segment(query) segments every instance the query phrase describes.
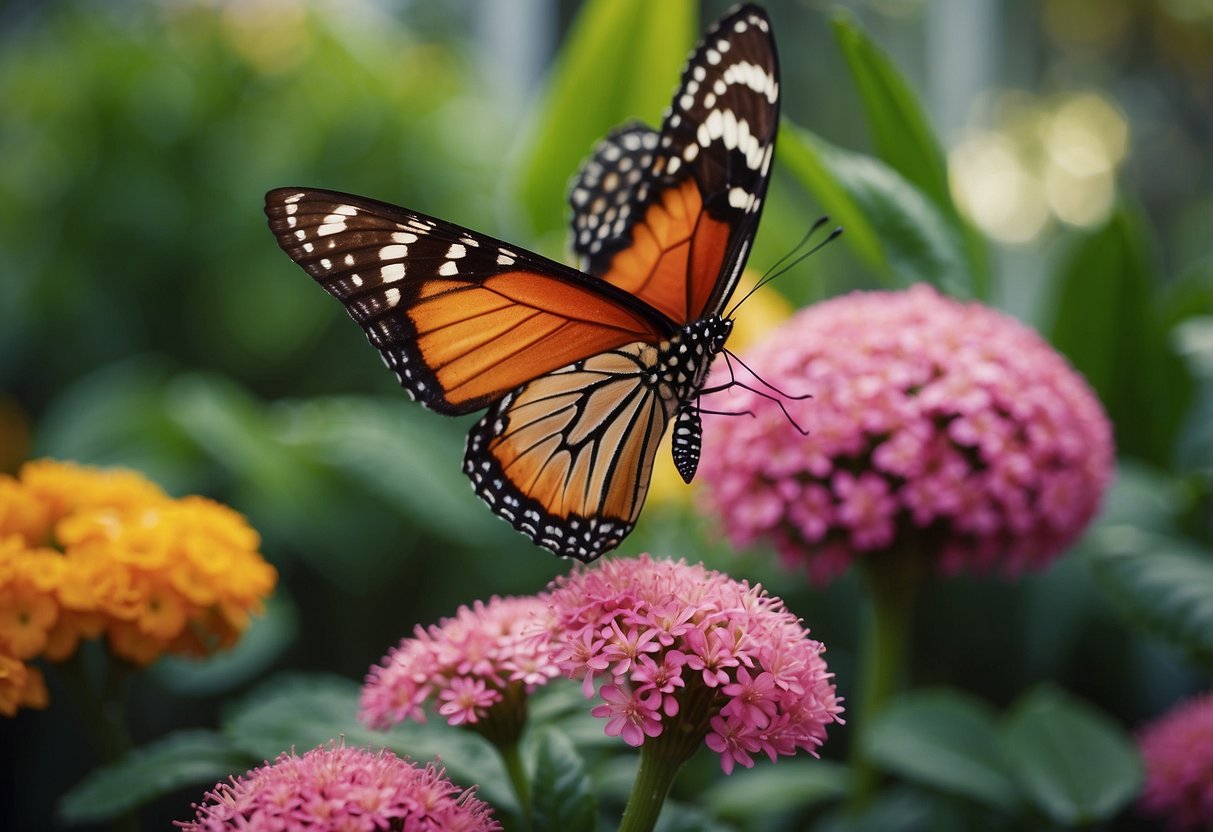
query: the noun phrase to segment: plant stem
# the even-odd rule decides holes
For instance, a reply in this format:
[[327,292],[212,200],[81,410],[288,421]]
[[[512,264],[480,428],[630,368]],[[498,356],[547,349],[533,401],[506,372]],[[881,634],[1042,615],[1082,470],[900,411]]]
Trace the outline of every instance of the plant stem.
[[[103,653],[94,653],[90,658],[99,658],[101,667],[91,667],[86,652],[92,645],[82,645],[70,659],[56,666],[60,677],[77,707],[84,723],[85,729],[101,763],[108,764],[118,761],[132,751],[133,745],[124,715],[125,697],[128,679],[125,666],[119,666],[113,658]],[[139,825],[137,812],[132,810],[113,818],[110,827],[117,832],[137,832]]]
[[521,756],[519,743],[514,743],[496,746],[503,761],[517,799],[522,817],[524,830],[531,830],[533,822],[529,779]]
[[655,825],[666,797],[677,773],[686,759],[685,755],[670,755],[661,743],[651,739],[641,746],[638,772],[618,832],[651,832]]
[[896,691],[901,686],[914,606],[922,568],[917,552],[896,550],[861,558],[861,572],[867,592],[867,600],[859,647],[859,670],[854,707],[851,712],[856,730],[849,751],[852,776],[850,807],[857,814],[869,805],[878,783],[878,773],[867,755],[866,744],[867,733]]

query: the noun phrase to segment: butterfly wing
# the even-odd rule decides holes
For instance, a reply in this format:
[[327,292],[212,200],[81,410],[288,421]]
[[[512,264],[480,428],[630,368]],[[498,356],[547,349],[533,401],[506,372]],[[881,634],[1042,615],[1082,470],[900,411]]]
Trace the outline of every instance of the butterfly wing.
[[555,554],[588,562],[616,546],[631,530],[647,495],[655,452],[672,414],[670,401],[643,380],[658,361],[657,350],[649,344],[637,342],[594,356],[534,380],[499,400],[470,432],[463,465],[478,495],[513,526]]
[[673,324],[615,287],[547,259],[470,230],[399,207],[347,194],[306,188],[282,188],[267,193],[266,212],[280,246],[326,290],[342,302],[410,394],[431,409],[450,415],[479,410],[530,380],[586,357],[637,341],[657,342],[671,333]]
[[[587,271],[641,299],[680,324],[723,311],[748,256],[766,194],[779,119],[779,82],[777,57],[768,19],[759,7],[743,6],[713,25],[690,58],[659,135],[641,125],[629,125],[607,137],[576,178],[569,197],[573,210],[573,251],[581,258]],[[647,162],[642,174],[633,172]]]

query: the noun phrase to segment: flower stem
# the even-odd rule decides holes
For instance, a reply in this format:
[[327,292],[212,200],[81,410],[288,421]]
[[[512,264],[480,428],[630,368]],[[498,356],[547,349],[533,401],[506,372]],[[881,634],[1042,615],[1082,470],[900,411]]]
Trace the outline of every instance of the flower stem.
[[533,822],[529,779],[521,756],[519,743],[496,745],[504,764],[520,807],[524,830],[530,830]]
[[651,739],[641,746],[638,772],[618,832],[651,832],[655,825],[670,787],[686,756],[681,754],[671,755],[662,744]]
[[[68,661],[57,665],[58,674],[78,709],[94,749],[102,764],[114,763],[128,754],[134,746],[124,716],[125,697],[128,679],[125,666],[118,666],[118,661],[104,654],[85,655],[91,645],[82,645]],[[133,809],[114,818],[111,823],[111,829],[121,832],[139,829],[138,814]],[[87,659],[99,657],[103,664],[99,669]]]
[[850,808],[857,813],[865,809],[870,802],[878,784],[878,774],[866,751],[866,734],[902,683],[906,653],[913,612],[922,566],[916,551],[895,550],[861,558],[861,571],[868,597],[859,645],[859,678],[852,713],[856,730],[853,736],[849,754],[852,777]]

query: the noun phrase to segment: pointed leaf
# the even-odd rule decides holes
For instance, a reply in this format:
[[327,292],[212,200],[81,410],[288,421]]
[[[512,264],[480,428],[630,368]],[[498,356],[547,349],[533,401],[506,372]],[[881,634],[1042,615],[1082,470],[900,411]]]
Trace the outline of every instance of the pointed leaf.
[[532,789],[533,824],[535,832],[553,832],[563,830],[592,832],[596,827],[597,815],[596,798],[582,759],[567,736],[557,730],[548,728],[539,733],[537,740],[536,766]]
[[1013,774],[1026,797],[1046,816],[1063,825],[1089,825],[1108,819],[1126,805],[1139,790],[1142,779],[1141,763],[1129,736],[1103,713],[1057,689],[1042,687],[1022,698],[1015,706],[1004,727],[1003,738]]
[[780,133],[780,165],[811,193],[845,232],[842,239],[889,284],[902,286],[928,281],[947,293],[964,297],[974,294],[970,272],[964,263],[963,242],[938,208],[902,175],[875,158],[835,147],[816,135],[785,121]]
[[1146,243],[1140,220],[1122,205],[1103,227],[1080,239],[1064,259],[1053,282],[1057,287],[1052,325],[1047,329],[1049,338],[1094,387],[1116,427],[1116,440],[1119,453],[1136,456],[1162,468],[1170,465],[1173,445],[1184,413],[1193,396],[1193,383],[1181,359],[1174,352],[1153,301],[1155,279],[1145,249]]
[[1213,555],[1192,542],[1126,525],[1100,527],[1089,537],[1086,556],[1096,578],[1122,613],[1133,622],[1189,651],[1203,664],[1213,663]]
[[961,217],[952,199],[948,181],[946,157],[917,97],[889,57],[870,38],[850,12],[841,9],[833,17],[835,36],[846,59],[859,92],[878,156],[920,190],[938,208],[961,242],[973,294],[984,297],[987,289],[989,266],[984,242]]
[[597,142],[613,127],[631,118],[641,118],[656,127],[678,81],[679,74],[692,45],[697,6],[692,0],[664,0],[658,3],[641,0],[592,0],[583,4],[554,64],[546,92],[532,121],[535,127],[522,144],[530,150],[518,163],[518,192],[536,234],[563,231],[567,213],[564,201],[567,184]]
[[59,808],[60,817],[70,823],[96,822],[108,820],[134,809],[158,797],[188,786],[210,787],[234,774],[243,773],[258,761],[230,744],[222,735],[206,731],[187,731],[173,734],[132,752],[119,761],[95,769],[62,798]]
[[916,692],[899,698],[881,715],[865,735],[865,752],[879,766],[906,779],[959,795],[1003,811],[1013,811],[1020,803],[1011,777],[995,725],[995,714],[984,702],[958,691],[937,690]]

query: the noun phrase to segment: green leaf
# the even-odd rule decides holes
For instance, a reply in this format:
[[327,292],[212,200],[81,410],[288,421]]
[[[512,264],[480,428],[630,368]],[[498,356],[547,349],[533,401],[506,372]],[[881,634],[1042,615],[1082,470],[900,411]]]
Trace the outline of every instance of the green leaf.
[[540,732],[537,739],[537,753],[535,774],[532,786],[532,807],[535,832],[552,832],[556,830],[595,830],[597,818],[596,798],[582,759],[567,736],[558,730],[547,728]]
[[769,765],[762,763],[752,769],[739,769],[723,781],[713,786],[704,796],[706,805],[713,815],[740,822],[759,815],[802,809],[844,797],[848,793],[849,773],[846,767],[834,762],[812,759],[780,759],[777,764]]
[[1054,318],[1047,330],[1049,338],[1095,389],[1113,421],[1119,453],[1136,456],[1160,467],[1168,467],[1181,420],[1194,392],[1192,379],[1171,346],[1152,298],[1156,279],[1149,265],[1144,234],[1138,218],[1122,204],[1103,227],[1079,239],[1062,262],[1053,280],[1058,292],[1053,304]]
[[1024,794],[1038,809],[1055,822],[1066,825],[1087,825],[1108,819],[1126,805],[1138,791],[1142,780],[1141,764],[1130,737],[1106,716],[1088,705],[1052,687],[1041,687],[1028,694],[1016,703],[1004,726],[1003,739],[1012,771]]
[[1189,651],[1203,664],[1213,663],[1213,556],[1193,542],[1127,525],[1098,527],[1088,538],[1086,557],[1096,579],[1124,615],[1138,625]]
[[518,161],[517,188],[535,233],[563,231],[566,214],[564,196],[568,181],[599,140],[614,126],[635,117],[657,125],[692,45],[698,4],[689,0],[592,0],[582,5],[548,80],[548,87],[534,119],[535,129],[520,146],[529,148],[529,153]]
[[901,697],[882,713],[864,736],[866,753],[879,766],[906,779],[970,799],[1002,811],[1014,811],[1020,803],[995,726],[995,714],[984,702],[958,691],[936,690],[915,692]]
[[888,283],[903,286],[928,281],[947,293],[959,296],[972,296],[971,274],[964,261],[963,241],[941,211],[912,183],[878,159],[833,146],[816,135],[785,121],[779,136],[781,166],[809,191],[844,229],[843,240]]
[[972,294],[983,297],[988,289],[989,263],[983,240],[961,217],[951,197],[945,155],[915,94],[891,60],[863,30],[852,13],[841,9],[832,17],[835,36],[846,59],[857,88],[879,157],[921,191],[942,213],[962,244]]
[[206,731],[187,731],[173,734],[132,752],[119,761],[95,769],[63,797],[59,807],[60,818],[69,823],[98,822],[108,820],[138,807],[158,797],[184,787],[197,785],[210,786],[235,774],[243,773],[258,761],[236,748],[221,735]]

